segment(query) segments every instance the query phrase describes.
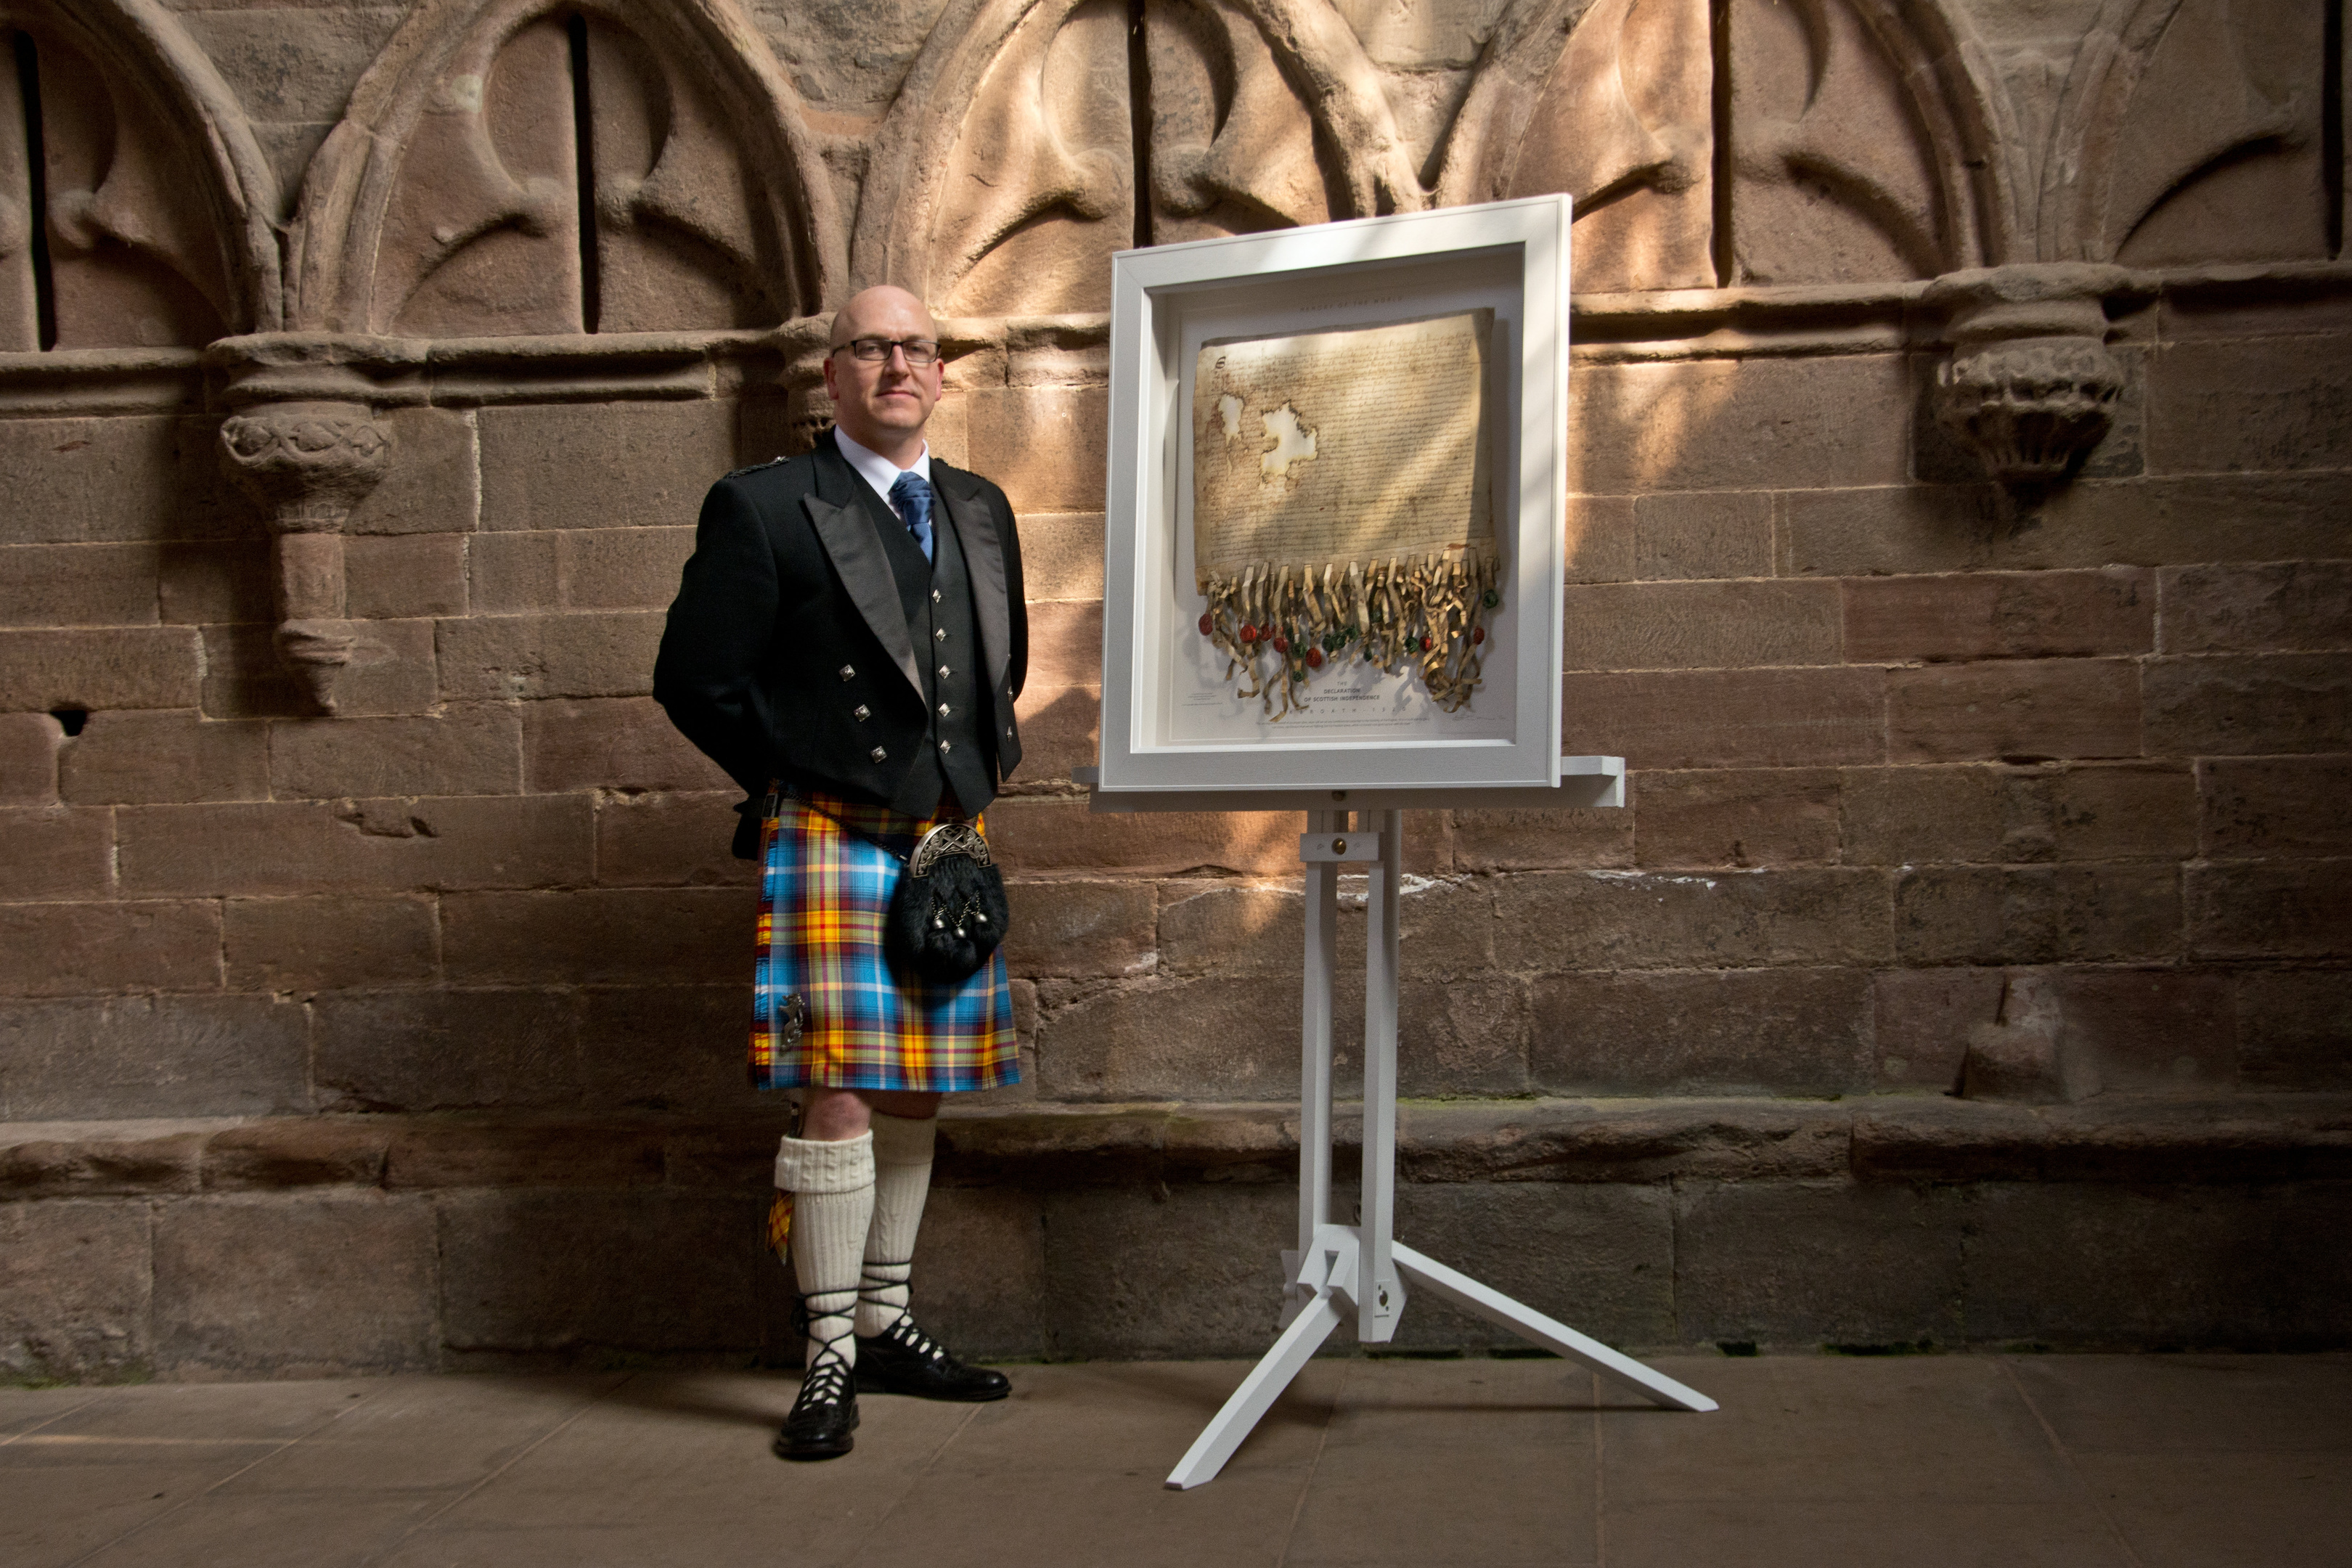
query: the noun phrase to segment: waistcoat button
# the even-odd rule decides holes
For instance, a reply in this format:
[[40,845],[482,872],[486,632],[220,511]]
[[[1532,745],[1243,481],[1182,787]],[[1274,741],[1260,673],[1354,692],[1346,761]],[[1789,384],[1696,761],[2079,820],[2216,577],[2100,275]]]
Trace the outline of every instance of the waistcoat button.
[[846,681],[854,678],[856,674],[854,666],[844,664],[837,672],[841,680]]
[[853,716],[856,720],[862,722],[870,717],[870,709],[866,706],[861,704],[854,710]]
[[887,760],[887,749],[877,746],[871,751],[869,754],[872,761],[876,763],[879,763]]

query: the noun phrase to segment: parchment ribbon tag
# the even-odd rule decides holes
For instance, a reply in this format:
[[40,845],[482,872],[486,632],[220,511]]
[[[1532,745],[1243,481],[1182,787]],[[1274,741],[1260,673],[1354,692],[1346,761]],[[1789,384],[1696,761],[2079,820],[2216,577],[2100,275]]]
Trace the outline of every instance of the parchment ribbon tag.
[[1192,405],[1195,584],[1209,604],[1198,630],[1230,658],[1227,678],[1275,719],[1306,703],[1312,675],[1350,658],[1393,674],[1412,668],[1447,712],[1467,704],[1481,678],[1484,615],[1499,605],[1487,384],[1493,311],[1484,310],[1391,325],[1204,343],[1197,359]]

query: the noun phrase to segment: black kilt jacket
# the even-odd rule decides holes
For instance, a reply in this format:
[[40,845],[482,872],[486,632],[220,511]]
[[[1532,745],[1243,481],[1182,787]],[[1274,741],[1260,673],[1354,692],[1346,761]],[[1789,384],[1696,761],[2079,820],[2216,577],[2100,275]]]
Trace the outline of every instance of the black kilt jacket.
[[[773,780],[888,804],[916,766],[933,767],[925,675],[879,527],[897,523],[825,432],[812,453],[730,473],[712,486],[701,508],[695,546],[667,621],[655,670],[654,695],[681,732],[747,792],[735,851],[747,859],[757,852],[757,803]],[[933,458],[934,521],[953,527],[969,580],[982,661],[992,779],[1011,773],[1021,755],[1013,702],[1025,679],[1028,639],[1016,522],[1003,492],[991,481]]]

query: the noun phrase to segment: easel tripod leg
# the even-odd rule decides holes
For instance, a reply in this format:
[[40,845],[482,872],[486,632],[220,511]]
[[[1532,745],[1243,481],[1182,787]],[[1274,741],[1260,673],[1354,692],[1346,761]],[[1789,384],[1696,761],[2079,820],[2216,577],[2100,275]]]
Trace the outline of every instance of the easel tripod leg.
[[1587,1336],[1399,1243],[1393,1243],[1391,1255],[1400,1273],[1449,1304],[1488,1320],[1588,1368],[1623,1382],[1656,1404],[1693,1413],[1717,1410],[1717,1402]]
[[1293,1321],[1188,1449],[1164,1484],[1171,1489],[1187,1489],[1213,1480],[1258,1421],[1341,1321],[1341,1314],[1329,1291],[1320,1292]]

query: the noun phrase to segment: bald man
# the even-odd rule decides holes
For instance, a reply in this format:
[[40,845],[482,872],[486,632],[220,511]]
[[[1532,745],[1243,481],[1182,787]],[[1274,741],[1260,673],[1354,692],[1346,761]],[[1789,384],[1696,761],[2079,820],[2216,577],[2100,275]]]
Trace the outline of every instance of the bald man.
[[944,387],[938,327],[919,298],[887,286],[859,292],[835,316],[824,374],[835,420],[809,454],[730,473],[709,490],[657,658],[654,692],[679,730],[748,792],[734,852],[763,863],[751,1067],[754,1085],[801,1095],[799,1134],[781,1141],[771,1233],[783,1231],[807,1322],[807,1370],[774,1448],[787,1459],[834,1458],[851,1450],[860,1391],[979,1402],[1009,1393],[1003,1374],[958,1362],[908,1312],[910,1270],[941,1095],[1017,1082],[1015,1037],[1002,952],[964,982],[942,985],[893,973],[883,950],[883,917],[915,841],[942,821],[976,819],[1021,756],[1013,705],[1025,674],[1027,636],[1016,522],[998,487],[932,457],[924,432]]

